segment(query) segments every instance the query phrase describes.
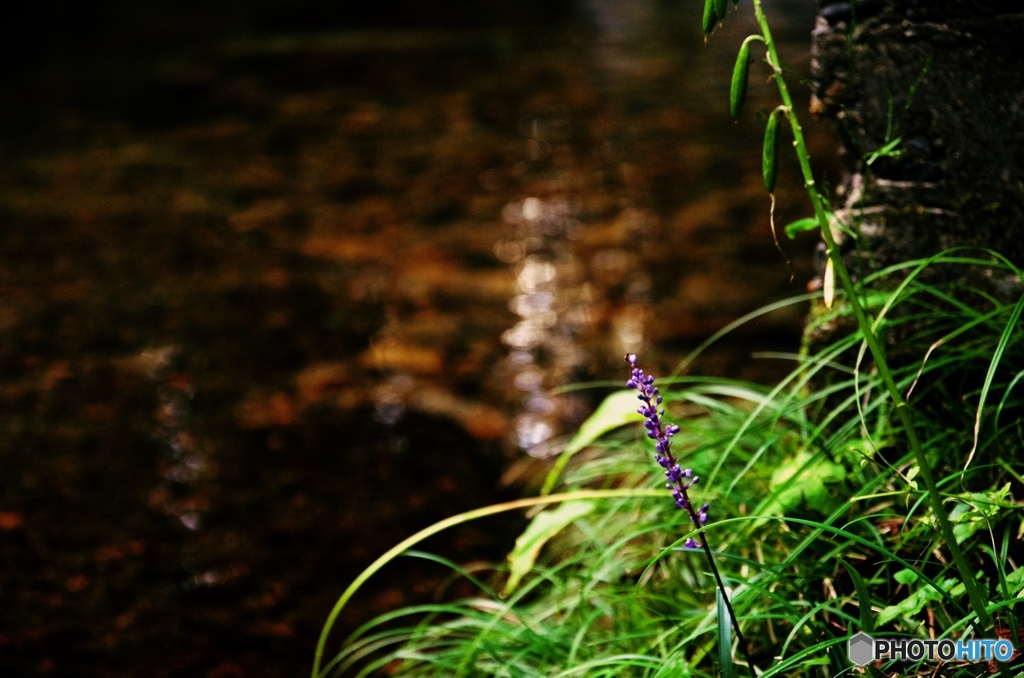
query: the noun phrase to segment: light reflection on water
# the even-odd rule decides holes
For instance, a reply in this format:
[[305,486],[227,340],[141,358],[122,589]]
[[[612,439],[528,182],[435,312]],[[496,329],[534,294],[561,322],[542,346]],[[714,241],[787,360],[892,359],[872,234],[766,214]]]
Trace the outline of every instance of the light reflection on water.
[[[589,287],[581,277],[580,268],[568,244],[579,227],[574,208],[568,199],[557,197],[546,199],[529,197],[509,203],[502,211],[503,221],[514,231],[514,239],[499,242],[495,248],[496,254],[516,270],[516,294],[509,302],[509,309],[521,319],[501,336],[510,351],[507,362],[512,384],[520,393],[520,410],[514,421],[516,440],[519,448],[534,456],[544,457],[559,452],[551,443],[567,411],[579,406],[576,398],[567,394],[551,395],[550,390],[559,384],[557,380],[583,368],[585,352],[576,340],[589,320],[587,292]],[[535,135],[541,126],[532,125]]]
[[[725,119],[728,81],[736,46],[753,26],[749,13],[735,13],[704,47],[697,27],[684,12],[648,1],[590,0],[580,5],[590,29],[544,56],[526,50],[510,58],[523,60],[522,72],[546,73],[518,108],[518,156],[476,174],[476,188],[491,196],[508,195],[502,208],[472,218],[480,238],[490,233],[493,259],[507,265],[512,286],[503,302],[515,320],[496,332],[507,352],[503,361],[480,365],[503,395],[483,394],[483,407],[503,407],[508,420],[493,411],[473,423],[490,435],[503,428],[510,445],[539,457],[557,453],[563,436],[582,420],[595,403],[578,396],[556,393],[561,386],[608,377],[622,354],[654,350],[661,369],[669,369],[692,346],[718,328],[767,300],[770,289],[785,291],[785,279],[768,246],[766,199],[760,187],[758,156],[761,127],[757,114],[772,100],[768,87],[751,86],[748,118],[736,124]],[[412,408],[467,422],[469,409],[482,404],[457,392],[450,374],[459,357],[448,345],[423,347],[412,338],[401,272],[382,296],[388,320],[371,342],[377,374],[372,399],[376,420],[393,427]],[[430,285],[418,281],[416,305],[435,303]],[[387,355],[395,346],[408,359],[421,351],[433,367]],[[436,225],[409,223],[419,239],[429,240]],[[460,133],[475,133],[472,123],[458,116]],[[749,156],[736,157],[737,143],[749,143]],[[687,26],[691,33],[681,37],[674,26]],[[781,49],[790,57],[794,48],[782,40]]]
[[[512,199],[502,209],[502,221],[512,234],[495,243],[495,256],[512,267],[516,275],[516,289],[508,307],[520,319],[501,335],[508,352],[506,367],[519,394],[514,436],[520,450],[542,457],[557,453],[566,435],[594,405],[574,395],[555,392],[564,385],[608,376],[615,357],[644,351],[679,356],[665,351],[665,338],[693,342],[770,298],[764,294],[772,286],[785,292],[785,283],[773,282],[759,287],[759,280],[777,280],[782,274],[766,248],[750,261],[738,260],[743,247],[755,248],[748,233],[766,246],[762,201],[758,201],[756,165],[738,161],[723,135],[728,124],[750,141],[754,159],[760,126],[755,117],[772,93],[756,86],[743,126],[725,121],[725,99],[732,54],[745,31],[753,30],[752,18],[743,13],[731,17],[706,48],[682,49],[662,25],[679,19],[649,1],[589,0],[582,7],[594,30],[586,50],[591,86],[601,93],[608,111],[599,124],[556,113],[521,124],[527,158],[545,190]],[[649,179],[669,169],[679,158],[692,158],[691,167],[682,162],[667,196]],[[708,179],[687,183],[687,175],[717,180],[719,188],[711,193]],[[702,241],[729,243],[699,254]],[[663,89],[679,75],[678,90]],[[590,137],[590,148],[578,144],[579,137]],[[665,151],[676,143],[677,159]],[[629,116],[632,107],[644,117]]]
[[156,386],[155,426],[153,433],[164,455],[161,471],[162,485],[151,497],[163,512],[189,531],[194,532],[201,528],[209,507],[196,485],[211,476],[213,471],[210,460],[193,429],[191,401],[196,393],[190,377],[176,369],[181,363],[181,347],[173,344],[144,350],[135,360]]
[[[509,309],[521,319],[502,334],[502,341],[509,350],[505,364],[512,383],[520,393],[518,411],[514,421],[516,444],[531,456],[546,457],[560,452],[560,435],[585,415],[589,404],[576,393],[553,393],[557,388],[593,375],[594,349],[610,344],[615,354],[639,351],[644,345],[645,305],[651,282],[635,255],[623,247],[602,247],[590,256],[589,266],[580,261],[574,243],[587,227],[579,220],[579,198],[556,196],[548,198],[528,197],[509,202],[502,211],[503,221],[514,235],[495,244],[495,255],[513,267],[516,274],[516,294],[509,302]],[[641,241],[647,214],[629,206],[617,216],[618,229]],[[625,288],[620,301],[609,305],[605,292],[616,285]],[[595,326],[595,305],[601,305],[608,316],[604,330]],[[593,341],[601,332],[608,335],[605,340]]]

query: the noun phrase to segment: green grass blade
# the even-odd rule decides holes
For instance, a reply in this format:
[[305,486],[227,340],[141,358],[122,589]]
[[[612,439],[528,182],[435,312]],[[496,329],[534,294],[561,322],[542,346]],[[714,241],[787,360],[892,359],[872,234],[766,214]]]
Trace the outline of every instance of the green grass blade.
[[838,559],[843,566],[853,582],[858,602],[860,626],[860,630],[871,635],[874,631],[874,617],[872,611],[870,590],[867,584],[857,570],[849,563],[846,560]]
[[983,411],[991,385],[1000,361],[1015,332],[1019,330],[1018,324],[1021,314],[1024,309],[1024,296],[1021,297],[1014,307],[1010,317],[1003,331],[996,349],[993,354],[980,396],[975,419],[973,443],[963,468],[969,467],[977,450]]
[[717,621],[718,635],[718,649],[720,673],[722,678],[733,678],[732,650],[732,637],[731,622],[723,591],[716,588]]
[[620,490],[585,490],[541,497],[532,497],[489,506],[456,515],[441,521],[421,530],[393,547],[371,564],[352,582],[335,603],[322,629],[315,652],[312,673],[313,678],[322,678],[321,666],[327,639],[339,614],[351,598],[362,586],[371,577],[393,559],[420,542],[451,527],[484,517],[535,506],[561,503],[567,501],[589,499],[606,499],[616,497],[652,497],[665,498],[665,491],[633,488]]

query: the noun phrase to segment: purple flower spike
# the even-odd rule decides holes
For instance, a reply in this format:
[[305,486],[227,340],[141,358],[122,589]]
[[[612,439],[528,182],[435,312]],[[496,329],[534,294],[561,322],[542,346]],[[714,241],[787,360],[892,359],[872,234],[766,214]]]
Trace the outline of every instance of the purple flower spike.
[[[665,410],[657,407],[663,403],[663,398],[654,384],[654,376],[646,375],[637,365],[637,355],[628,353],[626,360],[631,366],[631,377],[626,383],[627,388],[634,389],[638,392],[638,399],[645,404],[637,412],[645,417],[644,425],[648,437],[655,441],[656,454],[655,459],[665,470],[665,475],[669,482],[667,486],[677,507],[688,512],[692,523],[698,529],[706,524],[709,506],[705,503],[697,512],[689,499],[687,491],[699,481],[699,476],[694,476],[692,469],[681,469],[671,450],[671,438],[681,431],[680,426],[673,424],[666,425],[663,421]],[[689,537],[684,544],[688,548],[700,548],[702,544]]]

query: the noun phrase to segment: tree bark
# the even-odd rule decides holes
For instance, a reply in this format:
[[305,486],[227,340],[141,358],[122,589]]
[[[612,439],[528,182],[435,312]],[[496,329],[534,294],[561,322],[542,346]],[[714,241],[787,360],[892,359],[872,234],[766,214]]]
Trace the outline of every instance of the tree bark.
[[946,248],[963,245],[994,248],[1019,265],[1024,263],[1024,2],[1016,0],[819,0],[820,11],[812,42],[813,114],[834,118],[847,174],[831,197],[837,220],[859,234],[857,241],[845,235],[839,239],[852,274],[861,276],[887,265],[929,255]]

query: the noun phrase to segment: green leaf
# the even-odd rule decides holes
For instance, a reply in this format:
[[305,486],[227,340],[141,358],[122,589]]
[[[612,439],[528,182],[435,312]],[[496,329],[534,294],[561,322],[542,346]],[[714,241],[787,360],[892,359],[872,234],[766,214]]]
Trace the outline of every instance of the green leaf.
[[565,452],[574,453],[588,446],[609,431],[629,423],[643,421],[643,416],[638,413],[639,403],[635,391],[619,391],[608,396],[595,411],[580,427],[578,431],[566,447]]
[[795,238],[797,234],[808,231],[814,230],[818,228],[819,224],[817,219],[813,217],[803,218],[786,225],[785,230],[786,235],[791,239]]
[[730,88],[730,115],[735,121],[739,118],[745,101],[749,76],[750,56],[750,42],[751,38],[747,38],[741,45],[734,67]]
[[958,504],[950,511],[949,516],[951,523],[953,523],[953,533],[956,540],[957,544],[961,544],[979,530],[986,527],[988,523],[980,511],[974,511],[971,507],[966,504]]
[[[901,616],[912,617],[918,614],[927,603],[941,600],[943,596],[941,592],[930,586],[923,586],[912,593],[905,599],[898,604],[885,607],[879,612],[876,622],[879,626],[886,624],[896,618]],[[955,578],[948,578],[939,583],[942,589],[954,596],[958,590]],[[964,588],[961,583],[960,588]]]
[[778,163],[778,120],[782,112],[782,107],[776,107],[769,116],[766,125],[763,146],[762,169],[764,184],[769,194],[773,194],[777,179]]
[[902,142],[902,137],[898,137],[885,144],[866,158],[866,164],[870,166],[879,159],[883,157],[899,157],[904,151],[896,149]]
[[898,584],[909,585],[915,583],[919,578],[918,573],[908,569],[904,569],[895,573],[893,577]]
[[715,11],[719,21],[723,21],[725,17],[727,9],[727,0],[716,0]]
[[978,446],[982,416],[989,391],[1001,359],[1011,339],[1016,333],[1019,327],[1018,323],[1024,309],[1024,296],[1022,296],[1014,306],[1007,323],[1001,335],[1000,340],[993,354],[980,396],[975,420],[974,433],[974,441],[964,466],[965,471],[970,465]]
[[638,413],[639,403],[636,392],[631,391],[620,391],[610,394],[595,411],[581,426],[559,457],[548,474],[540,494],[545,495],[550,492],[568,461],[576,453],[594,442],[607,432],[626,424],[642,421],[644,417]]
[[1019,597],[1020,593],[1024,593],[1024,567],[1020,567],[1006,576],[1006,583],[1011,594]]
[[723,591],[719,587],[716,591],[718,638],[719,664],[721,678],[732,678],[733,674],[732,651],[732,637],[731,620]]
[[840,558],[839,561],[843,566],[853,582],[858,602],[860,626],[860,630],[871,635],[874,631],[874,619],[871,604],[871,599],[870,590],[866,582],[857,570],[846,561]]
[[772,476],[770,485],[773,491],[772,501],[768,505],[765,512],[778,514],[787,512],[804,504],[817,510],[828,513],[836,500],[827,489],[826,484],[839,482],[846,477],[846,469],[822,456],[815,456],[807,451],[803,451],[783,462]]
[[1006,483],[1002,488],[995,489],[987,493],[968,493],[964,495],[965,501],[957,504],[949,511],[949,517],[957,543],[961,544],[979,530],[987,529],[999,514],[1002,505],[1011,504],[1010,491],[1010,484]]
[[702,24],[703,31],[706,36],[710,34],[714,29],[720,18],[717,14],[717,8],[718,0],[705,0]]
[[569,524],[592,511],[596,506],[595,502],[587,500],[566,502],[553,509],[545,511],[535,516],[524,532],[517,538],[514,548],[508,555],[509,577],[502,594],[503,597],[509,595],[518,585],[524,576],[532,570],[541,549],[547,542]]

